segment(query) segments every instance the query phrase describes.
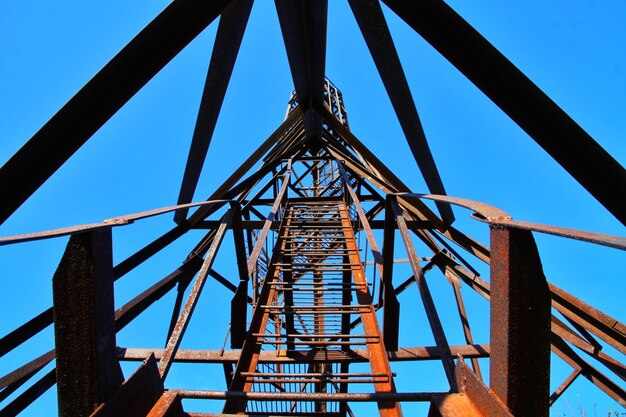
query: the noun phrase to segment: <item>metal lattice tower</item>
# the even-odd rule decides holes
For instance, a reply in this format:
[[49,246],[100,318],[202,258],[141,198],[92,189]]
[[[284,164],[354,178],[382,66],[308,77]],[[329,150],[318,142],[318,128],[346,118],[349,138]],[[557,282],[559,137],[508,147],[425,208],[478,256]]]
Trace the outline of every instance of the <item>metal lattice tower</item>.
[[[176,206],[109,219],[104,222],[0,239],[0,245],[71,236],[53,279],[53,305],[0,339],[0,356],[14,351],[49,326],[54,326],[54,342],[49,352],[17,366],[0,379],[0,416],[19,414],[56,384],[59,416],[342,416],[364,415],[401,416],[408,403],[427,403],[427,416],[548,416],[550,405],[578,378],[585,378],[619,404],[626,405],[625,379],[626,331],[624,324],[550,283],[544,274],[534,234],[548,234],[624,250],[625,238],[515,220],[503,210],[478,202],[446,195],[378,1],[348,0],[430,194],[414,193],[351,132],[342,92],[325,75],[326,1],[275,1],[295,87],[282,124],[203,202],[191,203],[252,7],[251,0],[221,1],[175,0],[112,60],[0,169],[1,217],[4,221],[160,69],[219,15],[220,20],[202,101]],[[622,223],[626,221],[624,207],[625,169],[538,88],[445,3],[435,0],[408,2],[384,0],[391,9],[478,86]],[[203,233],[177,265],[126,303],[116,308],[114,283],[179,240]],[[221,335],[210,334],[211,348],[189,349],[182,340],[208,287],[219,284],[231,292],[228,326]],[[118,346],[115,335],[175,288],[176,295],[163,346]],[[173,212],[174,226],[114,266],[112,229]],[[445,389],[420,390],[395,382],[406,364],[436,363]],[[400,298],[414,290],[410,305],[426,317],[418,331],[433,337],[434,345],[404,346],[401,335],[409,329],[400,314]],[[222,388],[170,385],[172,370],[180,365],[217,368]],[[489,340],[476,340],[464,302],[469,291],[489,304]],[[489,227],[489,244],[482,244],[456,227],[453,207],[471,210],[473,218]],[[572,369],[551,392],[550,353]],[[446,281],[455,302],[440,302],[430,287],[435,279]],[[221,275],[214,263],[218,256],[232,257],[233,270]],[[197,411],[191,398],[219,406],[220,412]],[[442,310],[455,312],[461,325],[454,329],[442,319]],[[123,372],[120,363],[139,363],[131,373]],[[488,276],[481,276],[477,262],[488,266]],[[410,276],[399,275],[400,263],[406,264]],[[434,376],[426,371],[418,376],[427,381]]]

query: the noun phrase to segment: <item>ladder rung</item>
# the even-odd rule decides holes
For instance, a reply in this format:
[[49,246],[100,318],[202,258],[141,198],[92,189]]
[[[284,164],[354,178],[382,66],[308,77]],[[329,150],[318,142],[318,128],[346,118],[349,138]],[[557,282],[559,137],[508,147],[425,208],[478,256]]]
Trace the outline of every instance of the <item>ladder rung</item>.
[[280,305],[261,305],[261,308],[269,310],[283,310],[292,311],[309,310],[313,311],[334,310],[340,310],[344,311],[353,310],[372,309],[372,305],[349,305],[351,306],[337,304],[335,305],[296,305],[292,306]]
[[250,376],[273,377],[275,376],[280,377],[325,377],[331,378],[336,377],[389,377],[390,375],[386,373],[369,373],[365,372],[359,373],[323,373],[319,372],[303,373],[285,373],[279,372],[275,373],[251,372],[241,372],[240,374],[243,376]]
[[261,378],[259,379],[248,377],[246,382],[257,383],[266,383],[270,382],[275,383],[295,383],[299,384],[312,383],[321,383],[325,382],[344,383],[380,383],[389,381],[389,377],[377,377],[356,379],[344,378],[335,379],[331,378],[280,378],[281,379],[267,378],[265,379]]
[[333,342],[325,341],[303,341],[299,340],[287,341],[273,341],[267,340],[262,342],[263,344],[276,345],[282,346],[283,345],[295,345],[318,346],[324,346],[324,347],[341,345],[339,346],[362,346],[366,345],[371,342],[363,341],[358,342],[354,341],[331,341]]
[[371,335],[361,334],[357,335],[351,334],[339,334],[335,333],[331,334],[275,334],[269,334],[253,333],[252,336],[257,337],[263,337],[286,338],[342,338],[357,338],[374,339],[378,339],[381,337],[378,335]]

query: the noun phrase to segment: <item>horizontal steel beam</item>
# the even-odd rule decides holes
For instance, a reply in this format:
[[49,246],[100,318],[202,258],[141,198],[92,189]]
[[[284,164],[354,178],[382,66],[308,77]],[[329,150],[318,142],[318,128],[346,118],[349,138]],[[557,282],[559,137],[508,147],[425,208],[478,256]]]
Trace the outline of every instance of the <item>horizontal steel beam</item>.
[[[304,352],[283,352],[279,354],[275,351],[261,351],[259,358],[259,363],[301,363],[324,362],[345,363],[368,362],[367,350],[359,349],[354,351],[348,356],[340,356],[336,358],[320,357],[313,357]],[[179,349],[173,359],[174,362],[198,363],[235,363],[240,359],[240,350],[199,350]],[[387,353],[390,362],[406,361],[441,360],[441,352],[435,345],[425,347],[412,347],[400,348],[396,351]],[[125,361],[142,361],[152,353],[158,361],[163,356],[163,349],[133,348],[118,348],[117,359]],[[464,345],[450,346],[452,356],[456,357],[460,355],[464,358],[484,358],[489,357],[490,348],[488,344],[477,344],[475,345]]]
[[372,393],[318,393],[302,392],[298,393],[292,392],[256,392],[183,390],[170,389],[169,392],[174,392],[183,398],[194,399],[229,399],[259,401],[320,401],[331,402],[336,401],[359,402],[377,402],[381,401],[406,402],[426,402],[430,401],[437,396],[446,395],[446,393],[440,392],[416,392],[394,393],[390,392]]
[[[242,220],[242,229],[262,229],[265,223],[265,220]],[[415,220],[407,220],[406,223],[409,229],[419,229],[432,228],[432,224],[425,221]],[[220,225],[219,220],[205,220],[195,225],[192,229],[214,229]],[[381,230],[384,229],[384,220],[369,220],[369,224],[371,229]],[[280,225],[280,221],[273,221],[271,225],[271,230],[277,230]],[[290,202],[295,199],[290,198]],[[233,226],[229,225],[229,230]]]

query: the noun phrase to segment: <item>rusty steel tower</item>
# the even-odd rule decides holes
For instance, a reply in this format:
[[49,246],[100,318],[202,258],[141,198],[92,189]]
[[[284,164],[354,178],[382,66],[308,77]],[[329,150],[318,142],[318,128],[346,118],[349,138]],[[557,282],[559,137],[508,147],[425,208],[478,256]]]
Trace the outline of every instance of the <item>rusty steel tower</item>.
[[[53,305],[0,339],[0,356],[13,352],[48,327],[54,327],[54,343],[48,352],[16,366],[0,379],[0,416],[17,415],[55,386],[60,416],[337,416],[372,415],[401,416],[408,403],[426,403],[428,416],[548,416],[550,406],[577,378],[585,378],[615,402],[626,406],[626,326],[551,283],[545,276],[534,234],[547,234],[625,250],[626,238],[515,220],[503,210],[484,203],[446,195],[378,0],[348,0],[430,194],[415,193],[352,133],[341,89],[325,77],[327,1],[275,1],[294,85],[283,123],[203,202],[192,201],[252,7],[252,0],[174,0],[34,135],[0,170],[0,221],[4,221],[185,46],[219,16],[215,43],[178,200],[175,205],[89,224],[0,239],[1,245],[70,236],[53,278]],[[451,8],[440,0],[382,1],[467,77],[621,222],[626,223],[626,170],[535,85]],[[183,340],[200,300],[219,284],[232,292],[224,333],[207,335],[212,345],[201,349],[186,348]],[[199,236],[182,259],[123,305],[115,304],[114,283],[183,238]],[[168,337],[162,346],[119,346],[115,334],[132,323],[167,293],[176,293],[170,319],[161,324]],[[115,265],[112,230],[168,213],[175,218],[171,228]],[[479,295],[489,307],[489,340],[475,338],[464,300],[468,293]],[[453,210],[470,210],[475,221],[489,229],[489,242],[483,244],[457,228]],[[211,375],[211,386],[173,384],[167,377],[183,364],[193,373]],[[402,309],[420,310],[425,324],[413,329],[401,313],[399,300],[412,290],[414,297]],[[401,373],[412,373],[424,383],[436,380],[432,368],[442,377],[427,390],[396,382]],[[433,345],[402,345],[403,332],[427,333]],[[550,371],[551,356],[570,367],[570,374],[556,382]],[[450,288],[451,298],[441,302],[431,287],[433,280],[442,280]],[[233,269],[221,274],[214,263],[218,257],[232,258]],[[453,311],[460,326],[453,328],[442,319],[442,310]],[[203,411],[206,402],[222,411]],[[400,275],[400,263],[406,265],[409,275]],[[123,372],[121,364],[134,367],[132,372]]]

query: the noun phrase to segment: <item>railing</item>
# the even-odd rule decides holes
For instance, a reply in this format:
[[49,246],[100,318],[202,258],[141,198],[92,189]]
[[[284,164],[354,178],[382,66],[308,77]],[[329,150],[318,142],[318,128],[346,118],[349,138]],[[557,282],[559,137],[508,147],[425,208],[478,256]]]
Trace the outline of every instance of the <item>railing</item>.
[[[387,195],[387,208],[409,202],[413,199],[425,199],[457,205],[474,211],[472,217],[489,225],[491,241],[489,255],[491,282],[487,283],[467,271],[451,265],[445,266],[471,288],[490,300],[491,312],[490,361],[491,387],[510,409],[525,415],[537,415],[560,396],[578,376],[582,375],[620,404],[626,404],[626,391],[578,355],[565,341],[578,348],[599,362],[621,379],[626,377],[626,366],[603,352],[598,344],[597,337],[626,355],[626,326],[548,282],[545,278],[532,232],[543,233],[620,249],[626,251],[626,238],[616,236],[514,220],[508,213],[489,205],[465,199],[439,195],[399,193]],[[551,396],[543,395],[549,391],[550,349],[575,369]],[[577,332],[552,314],[552,307],[570,322]],[[404,216],[396,210],[399,228]]]

